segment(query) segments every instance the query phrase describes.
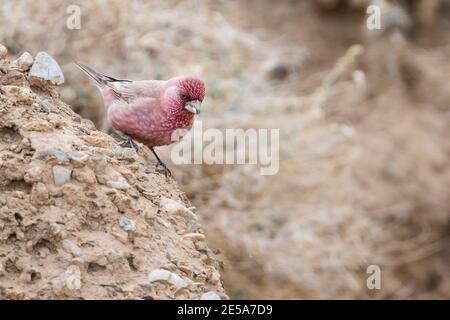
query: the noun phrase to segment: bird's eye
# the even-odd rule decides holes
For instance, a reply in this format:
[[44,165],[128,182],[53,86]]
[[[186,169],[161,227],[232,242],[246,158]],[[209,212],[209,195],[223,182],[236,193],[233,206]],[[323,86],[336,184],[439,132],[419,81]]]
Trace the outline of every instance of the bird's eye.
[[180,97],[181,97],[182,100],[187,100],[188,99],[188,95],[185,93],[181,93]]

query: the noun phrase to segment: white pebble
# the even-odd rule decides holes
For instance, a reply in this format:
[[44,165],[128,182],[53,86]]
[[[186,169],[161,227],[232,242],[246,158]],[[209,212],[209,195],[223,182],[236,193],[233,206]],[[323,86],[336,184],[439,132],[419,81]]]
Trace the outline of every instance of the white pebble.
[[148,278],[149,282],[151,282],[164,281],[176,286],[181,287],[187,287],[189,283],[187,283],[189,282],[178,275],[167,270],[161,269],[155,269],[149,274]]
[[119,224],[122,229],[127,232],[131,232],[134,230],[135,226],[135,221],[130,219],[129,218],[125,216],[121,216],[119,219]]
[[32,66],[29,74],[30,78],[37,78],[50,81],[58,85],[64,83],[64,76],[61,69],[56,61],[49,55],[45,52],[39,52],[36,56],[34,64]]
[[211,291],[202,294],[200,299],[203,300],[221,300],[221,297],[215,292]]
[[189,216],[187,217],[194,219],[192,220],[197,220],[197,216],[190,210],[187,208],[182,204],[174,200],[164,197],[163,196],[160,203],[163,209],[168,213],[172,215],[182,215]]
[[65,184],[68,180],[69,181],[71,176],[72,170],[62,166],[56,165],[55,165],[52,170],[53,171],[54,181],[57,186],[61,186]]
[[31,66],[33,63],[33,58],[31,54],[27,52],[24,52],[20,57],[12,62],[13,65],[18,67],[19,70],[24,71],[28,70]]

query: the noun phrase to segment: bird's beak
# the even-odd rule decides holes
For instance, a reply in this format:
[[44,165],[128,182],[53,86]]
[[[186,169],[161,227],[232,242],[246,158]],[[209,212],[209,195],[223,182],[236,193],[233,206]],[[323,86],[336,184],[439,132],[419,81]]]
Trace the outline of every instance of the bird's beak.
[[200,114],[200,112],[201,102],[198,100],[194,100],[186,103],[184,108],[188,111],[193,113],[194,114]]

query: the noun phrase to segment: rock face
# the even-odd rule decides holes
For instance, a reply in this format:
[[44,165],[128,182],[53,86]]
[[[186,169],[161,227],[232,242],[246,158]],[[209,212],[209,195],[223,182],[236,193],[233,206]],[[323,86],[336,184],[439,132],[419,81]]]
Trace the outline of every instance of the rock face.
[[154,159],[142,145],[137,153],[120,147],[113,138],[96,130],[90,121],[82,119],[58,98],[57,91],[51,81],[39,84],[39,89],[30,84],[28,75],[0,56],[0,295],[0,299],[172,299],[176,298],[197,299],[207,296],[226,298],[218,270],[220,264],[206,244],[195,214],[189,208],[190,204],[175,182],[154,171]]

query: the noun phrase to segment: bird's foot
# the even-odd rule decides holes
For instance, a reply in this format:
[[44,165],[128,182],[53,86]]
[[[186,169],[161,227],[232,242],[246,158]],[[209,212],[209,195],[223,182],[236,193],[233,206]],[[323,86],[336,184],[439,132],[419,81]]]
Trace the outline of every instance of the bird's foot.
[[120,134],[116,132],[114,134],[116,137],[121,147],[134,149],[137,152],[139,148],[137,144],[135,143],[131,137],[125,134]]
[[171,172],[167,167],[162,161],[158,161],[156,165],[156,171],[160,173],[165,173],[163,174],[167,177],[172,177],[172,173]]
[[149,147],[149,148],[154,155],[157,161],[156,167],[156,171],[162,173],[164,173],[166,177],[172,177],[172,173],[171,172],[167,167],[161,160],[156,153],[153,147]]
[[137,144],[135,143],[131,137],[127,136],[126,136],[125,140],[119,143],[122,147],[126,147],[134,149],[137,152],[139,148]]

